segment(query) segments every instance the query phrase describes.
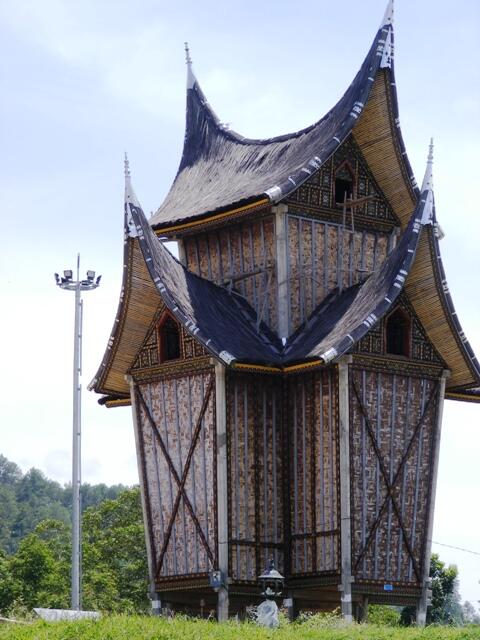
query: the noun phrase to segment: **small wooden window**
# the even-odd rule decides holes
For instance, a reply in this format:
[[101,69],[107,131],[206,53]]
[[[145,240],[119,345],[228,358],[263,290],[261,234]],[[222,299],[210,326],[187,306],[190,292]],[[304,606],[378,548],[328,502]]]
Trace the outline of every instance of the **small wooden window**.
[[347,163],[343,163],[335,173],[334,196],[336,206],[342,206],[345,200],[353,197],[354,183],[354,176],[352,171]]
[[168,313],[161,322],[159,326],[160,361],[163,362],[177,359],[181,357],[180,329],[178,324]]
[[407,314],[400,309],[398,309],[386,318],[385,333],[385,348],[387,354],[398,355],[409,357],[410,353],[409,342],[410,344],[410,320]]

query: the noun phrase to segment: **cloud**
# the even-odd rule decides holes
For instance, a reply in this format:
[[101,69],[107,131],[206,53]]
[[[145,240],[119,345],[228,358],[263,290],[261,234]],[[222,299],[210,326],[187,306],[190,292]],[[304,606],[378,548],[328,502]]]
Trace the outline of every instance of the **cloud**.
[[181,36],[167,22],[163,12],[149,22],[135,22],[120,12],[123,20],[109,21],[105,15],[105,6],[100,3],[66,3],[59,0],[48,0],[41,3],[27,0],[20,3],[4,4],[0,11],[3,28],[67,66],[86,71],[96,78],[105,92],[152,113],[170,117],[178,112],[177,96],[183,96],[183,92],[171,89],[173,84],[179,89],[182,76],[183,51],[179,50],[182,42]]

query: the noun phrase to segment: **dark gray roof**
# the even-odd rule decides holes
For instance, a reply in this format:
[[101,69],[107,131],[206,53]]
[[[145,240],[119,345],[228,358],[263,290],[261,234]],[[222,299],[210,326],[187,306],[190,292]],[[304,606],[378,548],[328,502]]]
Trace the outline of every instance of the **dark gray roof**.
[[151,277],[165,304],[179,321],[208,351],[228,364],[234,360],[264,363],[274,365],[281,365],[281,342],[263,323],[257,332],[255,312],[243,298],[187,270],[166,248],[152,230],[141,208],[127,201],[142,253]]
[[[190,71],[191,85],[187,90],[186,132],[183,153],[175,180],[164,202],[149,221],[154,228],[159,228],[268,197],[273,203],[283,199],[305,181],[329,158],[350,133],[368,99],[376,75],[380,68],[386,68],[391,75],[392,107],[394,114],[398,114],[393,68],[393,25],[389,22],[380,28],[357,75],[339,102],[321,119],[311,126],[295,133],[263,140],[247,139],[223,126],[209,105],[195,77]],[[403,153],[404,147],[398,127],[397,136]],[[403,157],[411,176],[412,172],[405,153]]]
[[401,292],[413,261],[422,227],[426,196],[424,192],[398,245],[389,255],[379,270],[366,279],[364,283],[328,297],[314,312],[308,323],[301,328],[282,346],[278,338],[263,324],[256,330],[256,314],[248,303],[226,289],[188,271],[169,252],[154,233],[137,202],[126,201],[131,217],[130,233],[139,239],[140,247],[151,277],[163,300],[182,325],[202,343],[204,347],[227,364],[237,361],[246,363],[281,366],[311,359],[327,362],[349,351],[390,309]]

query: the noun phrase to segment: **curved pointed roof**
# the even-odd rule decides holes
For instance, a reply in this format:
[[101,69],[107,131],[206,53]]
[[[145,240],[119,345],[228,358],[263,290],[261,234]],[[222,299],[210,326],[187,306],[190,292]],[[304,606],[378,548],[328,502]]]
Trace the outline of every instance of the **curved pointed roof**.
[[159,306],[163,302],[182,325],[215,357],[230,366],[268,366],[280,371],[293,367],[325,364],[350,351],[371,328],[391,310],[401,292],[405,291],[430,339],[451,372],[447,388],[447,398],[480,401],[480,366],[460,326],[446,282],[438,244],[432,181],[432,151],[431,147],[422,192],[400,241],[381,266],[362,283],[328,297],[314,311],[309,321],[283,344],[262,322],[258,327],[255,312],[247,302],[233,295],[226,289],[190,272],[173,257],[156,236],[142,210],[133,190],[127,162],[125,176],[125,242],[124,275],[118,311],[106,352],[96,376],[88,388],[118,398],[127,398],[128,388],[125,377],[151,325]]
[[[379,72],[384,69],[391,73],[392,79],[390,83],[392,110],[397,114],[395,85],[393,78],[393,2],[390,0],[384,18],[365,59],[353,81],[337,104],[322,118],[311,126],[296,132],[268,139],[248,139],[224,126],[209,104],[192,70],[189,55],[187,61],[187,105],[185,139],[181,161],[175,180],[164,202],[149,221],[153,227],[165,229],[217,212],[252,203],[265,204],[282,200],[309,178],[335,151],[353,130],[368,100]],[[408,175],[413,177],[398,126],[394,130]]]

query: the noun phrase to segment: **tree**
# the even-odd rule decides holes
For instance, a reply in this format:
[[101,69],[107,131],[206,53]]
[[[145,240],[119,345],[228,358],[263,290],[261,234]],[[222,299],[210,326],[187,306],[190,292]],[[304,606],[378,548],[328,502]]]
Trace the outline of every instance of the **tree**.
[[19,596],[20,592],[20,584],[14,577],[11,570],[9,560],[4,553],[0,551],[0,613],[7,613],[13,605]]
[[12,534],[18,517],[18,508],[14,490],[10,486],[0,484],[0,550],[3,550],[7,552],[12,552],[14,549]]
[[[57,482],[50,480],[40,470],[33,468],[23,474],[18,466],[0,454],[0,548],[8,553],[14,553],[18,547],[20,540],[33,531],[40,521],[47,519],[60,521],[68,525],[71,519],[72,495],[71,485],[62,486]],[[93,485],[85,484],[81,486],[81,498],[82,512],[87,508],[98,504],[107,499],[115,499],[126,487],[120,485],[108,486],[104,484]]]
[[14,463],[10,461],[4,456],[0,454],[0,485],[5,485],[13,487],[19,482],[22,477],[22,473],[19,467]]
[[475,607],[468,601],[465,601],[462,608],[464,622],[467,624],[473,624],[480,625],[480,612],[476,611]]
[[[432,553],[431,558],[429,575],[431,580],[431,586],[432,594],[431,603],[427,609],[427,624],[461,624],[463,620],[462,611],[458,589],[458,568],[454,565],[447,566],[439,558],[438,554]],[[401,616],[401,624],[407,626],[413,624],[416,618],[416,611],[415,607],[404,607]]]
[[29,534],[21,541],[17,553],[10,559],[10,570],[19,585],[18,594],[19,602],[30,609],[36,606],[59,608],[64,608],[68,606],[69,583],[69,549],[67,528],[64,523],[52,520],[47,520],[38,525],[33,533]]
[[[62,487],[56,482],[50,480],[39,470],[33,468],[23,475],[18,467],[0,455],[0,611],[5,612],[14,605],[68,608],[70,597],[71,532],[70,524],[71,486]],[[84,510],[82,520],[83,550],[83,607],[109,611],[141,611],[148,607],[147,564],[139,488],[127,489],[121,485],[112,486],[84,484],[82,488],[83,507],[90,506]],[[2,548],[12,556],[2,552]]]
[[84,604],[95,608],[123,611],[139,611],[148,608],[148,574],[143,523],[139,491],[138,487],[124,491],[114,500],[107,500],[98,506],[87,510],[83,516]]

